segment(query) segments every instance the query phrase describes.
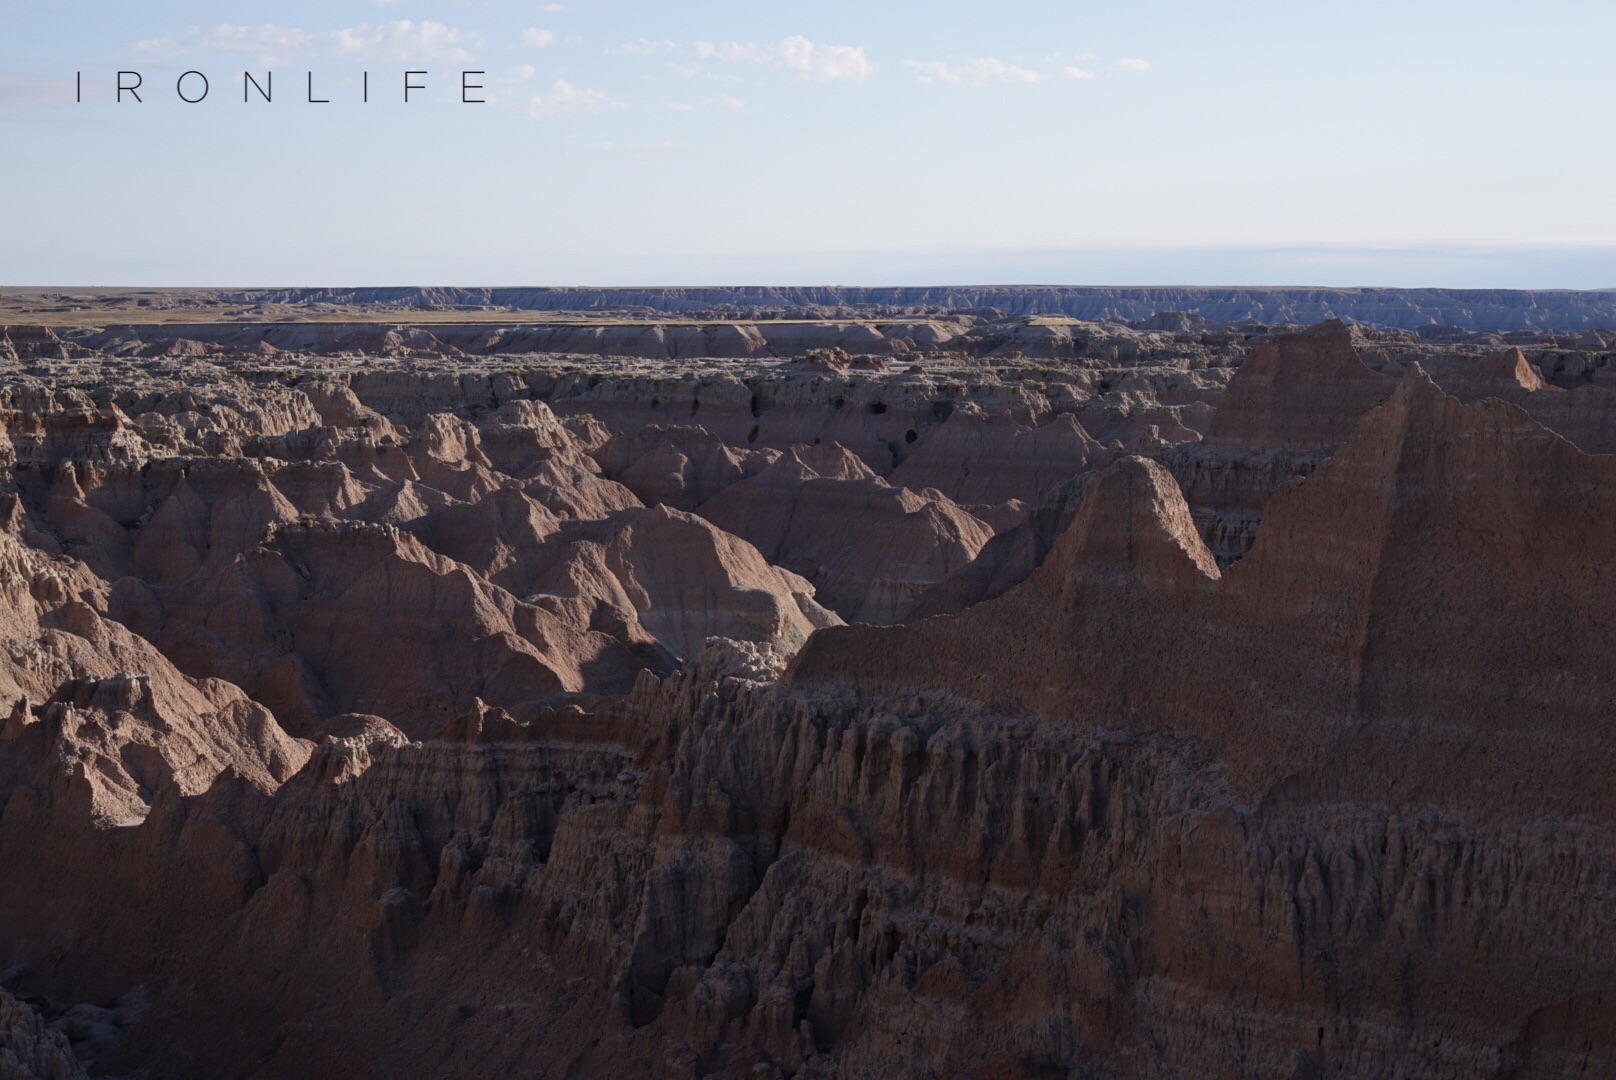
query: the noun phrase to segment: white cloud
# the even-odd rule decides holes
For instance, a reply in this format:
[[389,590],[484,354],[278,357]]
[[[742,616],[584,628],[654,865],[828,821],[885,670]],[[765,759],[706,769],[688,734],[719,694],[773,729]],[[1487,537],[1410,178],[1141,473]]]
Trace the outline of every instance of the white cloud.
[[534,27],[529,27],[524,30],[522,37],[523,43],[529,47],[540,48],[546,47],[554,42],[555,36],[554,31]]
[[802,36],[792,36],[776,44],[780,61],[786,68],[814,79],[851,79],[861,81],[874,71],[874,66],[868,59],[862,47],[842,45],[819,45]]
[[1048,78],[1041,72],[991,57],[986,57],[954,64],[944,61],[931,61],[927,62],[905,61],[905,66],[916,72],[918,81],[958,87],[979,87],[994,83],[1039,83]]
[[537,93],[529,101],[536,112],[549,115],[571,112],[588,111],[604,108],[613,109],[627,108],[624,103],[609,101],[605,92],[597,89],[577,87],[563,79],[558,78],[548,92]]
[[704,74],[703,62],[763,65],[795,73],[806,79],[825,81],[842,79],[862,81],[876,70],[862,46],[823,45],[799,35],[772,42],[721,42],[697,41],[688,47],[672,41],[640,39],[608,48],[606,54],[612,56],[648,56],[693,57],[698,63],[675,66],[676,72],[689,76]]
[[310,56],[369,58],[396,61],[463,61],[471,59],[467,48],[481,44],[477,36],[434,21],[400,20],[380,25],[367,24],[329,32],[312,32],[269,24],[257,26],[222,24],[209,28],[194,27],[180,36],[139,41],[136,50],[160,56],[217,53],[243,53],[255,56],[266,65],[295,57]]
[[1062,78],[1069,80],[1087,80],[1097,78],[1097,73],[1091,70],[1073,66],[1065,66],[1062,71]]
[[566,11],[566,5],[563,3],[548,3],[543,5],[538,9],[541,13],[548,14],[558,14]]
[[705,99],[698,103],[693,103],[681,101],[669,102],[664,106],[667,110],[677,112],[689,112],[716,109],[738,111],[746,107],[746,102],[741,98],[725,95],[717,97]]
[[1116,61],[1116,67],[1122,71],[1132,73],[1141,73],[1148,70],[1151,65],[1143,59],[1131,58],[1121,58]]

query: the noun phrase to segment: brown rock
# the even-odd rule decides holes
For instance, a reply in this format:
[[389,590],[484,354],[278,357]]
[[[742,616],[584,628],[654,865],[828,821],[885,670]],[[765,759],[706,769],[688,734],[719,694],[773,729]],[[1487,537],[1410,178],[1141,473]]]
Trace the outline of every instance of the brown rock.
[[773,454],[736,450],[702,428],[666,428],[653,426],[633,435],[616,436],[595,453],[606,476],[625,485],[647,506],[662,504],[681,510],[693,510],[725,487],[757,473],[769,463]]
[[48,1030],[36,1012],[14,997],[0,990],[0,1080],[79,1080],[87,1075],[73,1054],[67,1039],[61,1033]]
[[[941,687],[1000,706],[1031,708],[1048,717],[1102,715],[1209,739],[1258,794],[1291,775],[1360,797],[1441,802],[1477,813],[1534,806],[1546,813],[1603,814],[1610,808],[1593,776],[1608,763],[1589,741],[1611,687],[1592,658],[1606,646],[1600,562],[1608,545],[1600,521],[1616,511],[1616,459],[1587,456],[1514,408],[1495,401],[1466,406],[1444,395],[1416,367],[1315,476],[1276,495],[1251,553],[1219,580],[1185,536],[1177,503],[1137,476],[1145,466],[1125,462],[1093,490],[1052,555],[1023,586],[959,615],[892,629],[842,628],[815,637],[793,664],[798,681],[850,680],[873,689]],[[1557,686],[1554,710],[1534,715],[1531,740],[1568,748],[1564,757],[1527,753],[1512,703],[1530,699],[1547,680]],[[1134,655],[1157,657],[1155,675],[1144,681],[1110,655],[1120,639]],[[1419,738],[1424,767],[1408,771],[1405,744]],[[1569,625],[1588,628],[1570,642],[1555,628]],[[1491,747],[1480,766],[1465,765],[1479,746]],[[1032,684],[1014,673],[1049,672]],[[1084,522],[1110,521],[1096,533]]]
[[1395,379],[1367,369],[1357,355],[1352,336],[1343,330],[1280,336],[1255,349],[1235,373],[1204,439],[1208,447],[1235,447],[1244,450],[1331,451],[1352,432],[1363,415],[1390,395]]
[[1227,565],[1249,550],[1270,495],[1283,484],[1307,475],[1352,431],[1361,417],[1389,395],[1396,380],[1368,369],[1358,357],[1351,332],[1324,327],[1304,334],[1282,335],[1255,349],[1230,381],[1226,395],[1213,416],[1204,442],[1175,445],[1158,455],[1178,480],[1201,534],[1221,563]]
[[698,508],[702,517],[755,545],[768,561],[797,572],[814,584],[823,602],[847,621],[891,623],[913,598],[971,560],[991,535],[988,527],[935,490],[916,492],[888,485],[842,447],[826,446],[796,448],[752,478],[732,485]]
[[552,569],[534,583],[532,603],[564,614],[579,625],[613,627],[615,635],[630,641],[653,640],[677,660],[695,656],[707,640],[714,637],[765,644],[787,654],[795,652],[815,629],[843,622],[813,600],[815,588],[802,577],[767,563],[755,547],[696,516],[660,507],[626,512],[587,530],[577,530]]
[[993,503],[1014,499],[1037,504],[1058,484],[1098,462],[1104,451],[1070,414],[1057,415],[1038,428],[1025,426],[1006,414],[990,415],[975,406],[958,409],[929,434],[889,477],[892,484],[913,489],[936,488],[958,503]]
[[[888,294],[917,310],[831,323],[794,313],[756,323],[573,315],[552,325],[396,321],[423,293],[376,293],[385,321],[161,324],[36,335],[29,370],[0,389],[0,974],[103,1076],[608,1076],[1581,1077],[1616,1074],[1616,802],[1610,797],[1615,457],[1587,453],[1609,434],[1600,349],[1532,332],[1526,354],[1473,362],[1478,336],[1325,329],[1271,340],[1267,327],[1141,329],[1045,317],[960,316],[944,291]],[[804,370],[772,359],[816,348],[928,356],[926,375]],[[0,996],[0,1071],[42,1044],[37,1023]],[[876,620],[908,613],[909,625],[837,627],[813,588]],[[1260,344],[1218,412],[1224,381],[1250,342]],[[582,355],[520,359],[561,343]],[[160,356],[182,338],[203,354]]]

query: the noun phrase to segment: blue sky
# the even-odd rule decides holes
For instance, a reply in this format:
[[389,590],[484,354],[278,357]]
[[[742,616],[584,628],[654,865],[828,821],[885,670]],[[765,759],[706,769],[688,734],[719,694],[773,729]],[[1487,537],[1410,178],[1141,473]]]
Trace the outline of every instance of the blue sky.
[[[1338,3],[1193,0],[962,3],[514,2],[491,0],[163,3],[0,0],[0,278],[3,284],[595,284],[1011,282],[1616,287],[1616,143],[1607,69],[1616,11],[1608,1]],[[275,102],[242,103],[242,71],[275,71]],[[178,100],[174,79],[189,68],[209,76],[209,98],[193,106]],[[111,102],[118,69],[142,72],[144,104]],[[489,104],[460,104],[460,71],[481,68]],[[427,69],[427,90],[401,104],[404,70]],[[304,102],[309,70],[326,105]],[[358,100],[368,70],[372,103]],[[82,70],[86,102],[72,100]]]

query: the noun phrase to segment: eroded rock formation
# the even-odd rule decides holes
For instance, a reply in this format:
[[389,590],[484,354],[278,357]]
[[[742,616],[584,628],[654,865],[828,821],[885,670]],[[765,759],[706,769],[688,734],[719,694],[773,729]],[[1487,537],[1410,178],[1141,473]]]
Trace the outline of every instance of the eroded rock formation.
[[[1465,335],[1213,328],[1187,315],[1103,327],[947,314],[797,323],[786,335],[732,322],[619,329],[418,326],[283,324],[145,333],[9,328],[0,367],[0,1077],[384,1077],[399,1076],[1586,1077],[1616,1073],[1616,745],[1608,732],[1616,688],[1616,416],[1597,366]],[[679,364],[599,360],[617,348]],[[551,354],[565,334],[591,361]]]

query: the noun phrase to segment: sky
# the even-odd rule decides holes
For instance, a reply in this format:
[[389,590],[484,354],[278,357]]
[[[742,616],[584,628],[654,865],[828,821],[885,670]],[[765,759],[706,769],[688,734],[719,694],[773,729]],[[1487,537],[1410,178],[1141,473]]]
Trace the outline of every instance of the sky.
[[[1616,288],[1616,122],[1607,73],[1616,9],[1608,0],[1317,2],[1313,0],[1083,0],[743,2],[435,0],[234,0],[230,3],[0,0],[0,285],[87,285],[1222,284]],[[273,101],[243,100],[242,72],[273,73]],[[113,100],[118,70],[139,71],[143,102]],[[483,104],[462,103],[461,71],[482,87]],[[406,70],[426,86],[402,100]]]

